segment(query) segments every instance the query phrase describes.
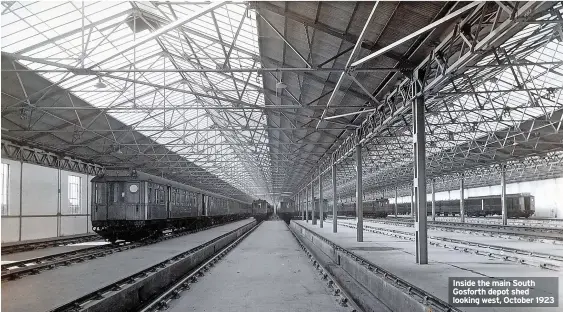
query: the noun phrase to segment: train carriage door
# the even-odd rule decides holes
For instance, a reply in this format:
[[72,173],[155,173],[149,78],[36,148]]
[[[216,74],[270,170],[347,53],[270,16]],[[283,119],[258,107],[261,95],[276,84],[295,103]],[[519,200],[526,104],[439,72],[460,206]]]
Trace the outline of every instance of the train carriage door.
[[108,206],[107,185],[105,182],[93,182],[93,192],[92,196],[93,208],[91,212],[91,216],[93,221],[102,220],[107,220],[108,216]]
[[206,198],[207,196],[203,194],[201,194],[201,210],[200,214],[201,216],[205,216],[206,215],[205,211],[206,213]]
[[144,219],[144,212],[141,208],[141,199],[140,182],[128,182],[124,183],[124,187],[122,190],[123,204],[126,208],[126,220],[140,220]]
[[167,194],[166,210],[167,212],[166,214],[167,218],[170,218],[170,213],[173,208],[172,200],[171,200],[173,195],[171,186],[168,185],[166,188]]

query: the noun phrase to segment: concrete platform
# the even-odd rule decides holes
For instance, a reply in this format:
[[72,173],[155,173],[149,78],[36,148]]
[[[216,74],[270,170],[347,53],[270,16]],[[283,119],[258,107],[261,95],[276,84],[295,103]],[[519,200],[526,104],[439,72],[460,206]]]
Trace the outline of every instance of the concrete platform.
[[246,219],[204,231],[191,234],[147,246],[141,247],[76,264],[66,267],[62,267],[47,271],[35,276],[27,276],[21,279],[2,282],[2,310],[27,312],[44,311],[52,309],[137,272],[204,243],[253,221],[255,219]]
[[329,293],[325,283],[321,278],[297,243],[285,224],[281,221],[266,221],[252,233],[204,276],[188,290],[182,293],[180,298],[171,302],[171,306],[168,311],[246,312],[255,311],[297,311],[301,312],[314,311],[350,311],[350,307],[341,307],[336,301],[336,297]]
[[415,263],[415,243],[388,236],[364,231],[364,242],[356,242],[356,230],[340,226],[338,228],[338,233],[332,233],[332,223],[325,222],[325,227],[321,229],[318,224],[314,226],[303,221],[292,221],[346,249],[417,287],[422,289],[448,303],[448,277],[480,277],[484,276],[493,277],[551,277],[555,276],[559,277],[559,308],[458,308],[464,311],[497,311],[501,312],[515,311],[522,312],[535,311],[548,312],[561,311],[563,304],[563,273],[489,258],[485,256],[463,253],[429,245],[429,265],[419,265]]
[[[444,231],[433,229],[428,229],[428,236],[439,237],[443,237],[486,244],[491,245],[512,248],[541,253],[545,253],[559,256],[563,256],[563,245],[557,244],[549,244],[535,241],[529,242],[531,241],[506,239],[492,236],[484,236],[481,231],[478,235],[472,235],[467,233],[451,231]],[[375,221],[364,221],[364,225],[385,229],[402,231],[411,233],[415,233],[415,228],[397,225],[386,224]],[[338,221],[353,224],[355,222],[349,220]],[[332,221],[330,220],[330,225],[332,229]]]
[[95,241],[71,244],[63,246],[50,247],[28,251],[15,253],[10,254],[1,256],[1,264],[8,264],[14,262],[26,260],[33,258],[35,258],[47,256],[84,249],[96,246],[110,244],[102,240],[98,241]]

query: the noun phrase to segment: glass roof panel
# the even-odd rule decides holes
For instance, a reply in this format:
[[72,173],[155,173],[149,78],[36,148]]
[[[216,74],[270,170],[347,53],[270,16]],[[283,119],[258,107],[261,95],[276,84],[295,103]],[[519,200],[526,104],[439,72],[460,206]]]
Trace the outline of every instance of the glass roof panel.
[[[226,4],[162,35],[143,41],[171,21],[185,18],[209,5],[203,4],[148,2],[41,2],[14,2],[2,17],[2,50],[32,58],[19,62],[31,69],[44,70],[40,74],[93,106],[106,109],[107,114],[161,144],[191,160],[247,194],[267,193],[263,173],[246,163],[254,157],[245,151],[250,145],[267,143],[267,136],[251,135],[249,131],[235,133],[231,128],[240,126],[265,127],[266,117],[253,111],[242,111],[241,106],[264,105],[261,91],[262,81],[256,74],[223,72],[188,72],[192,69],[247,68],[260,66],[253,61],[258,53],[256,18],[253,12],[247,11],[244,3]],[[87,69],[95,72],[82,74],[76,71],[59,72],[65,68]],[[131,49],[123,49],[141,41]]]

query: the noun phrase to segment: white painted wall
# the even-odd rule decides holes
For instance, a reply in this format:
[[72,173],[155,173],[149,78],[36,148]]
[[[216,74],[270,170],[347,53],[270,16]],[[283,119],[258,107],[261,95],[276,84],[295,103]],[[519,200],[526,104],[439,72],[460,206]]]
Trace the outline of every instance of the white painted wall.
[[[80,234],[91,232],[90,207],[90,198],[91,190],[90,181],[93,177],[85,174],[71,172],[58,169],[20,162],[2,158],[2,162],[10,166],[8,209],[8,216],[2,216],[1,242],[11,242]],[[81,180],[80,204],[81,210],[77,215],[70,213],[68,197],[68,175],[80,176]]]
[[[507,184],[507,194],[524,193],[529,193],[535,197],[535,217],[558,218],[563,219],[563,178],[551,179]],[[464,198],[470,197],[492,195],[501,195],[501,185],[465,189]],[[437,192],[435,195],[436,200],[453,200],[461,198],[459,190],[453,190],[451,191]],[[397,199],[398,203],[410,202],[410,196],[404,196]],[[431,202],[431,194],[427,194],[427,200]],[[395,202],[392,197],[389,202]]]

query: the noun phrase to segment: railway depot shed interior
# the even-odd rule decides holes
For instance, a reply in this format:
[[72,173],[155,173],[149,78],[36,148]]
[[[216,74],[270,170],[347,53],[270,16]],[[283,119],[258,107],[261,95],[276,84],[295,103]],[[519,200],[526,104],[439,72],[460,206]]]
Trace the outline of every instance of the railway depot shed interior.
[[234,311],[555,311],[563,308],[563,281],[536,287],[537,296],[555,301],[486,308],[460,304],[452,299],[449,278],[562,278],[563,258],[563,2],[551,1],[104,1],[1,1],[1,192],[2,308],[8,311],[155,311],[159,310]]

